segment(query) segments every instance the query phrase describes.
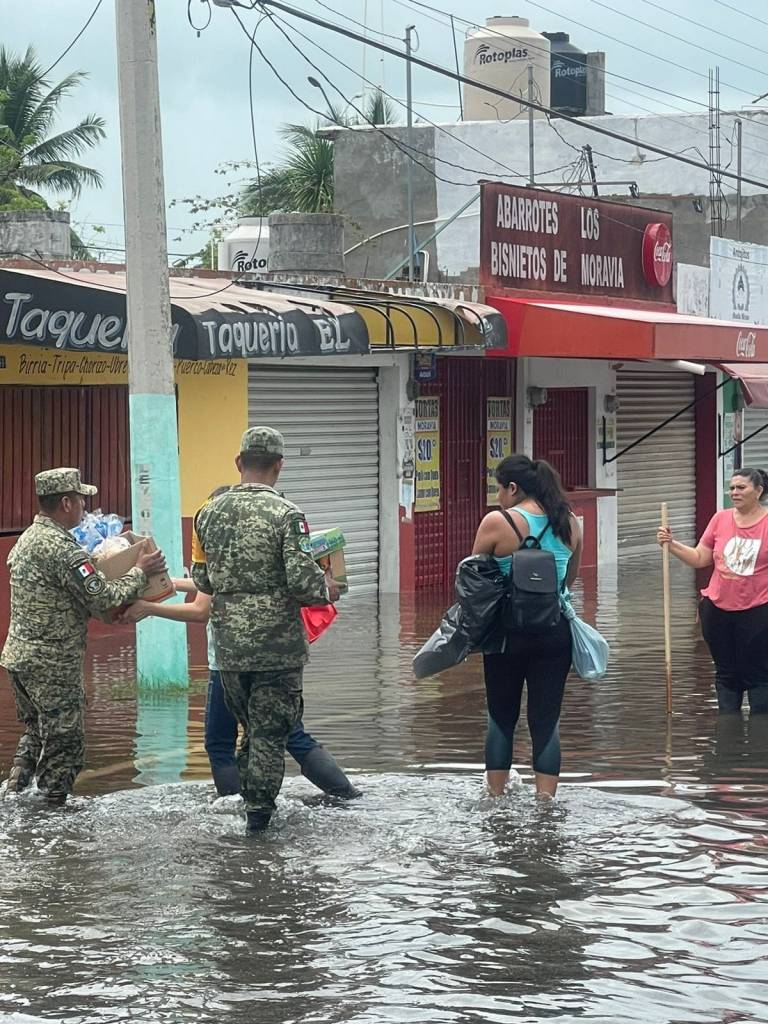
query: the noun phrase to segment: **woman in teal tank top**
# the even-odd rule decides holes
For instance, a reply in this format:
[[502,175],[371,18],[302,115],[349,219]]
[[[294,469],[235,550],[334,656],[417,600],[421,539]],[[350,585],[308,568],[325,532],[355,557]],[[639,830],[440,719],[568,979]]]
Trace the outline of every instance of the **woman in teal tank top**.
[[[571,640],[569,624],[564,618],[548,632],[533,634],[509,632],[504,653],[483,656],[488,716],[485,757],[488,791],[495,796],[503,795],[512,763],[514,733],[519,718],[523,688],[527,683],[527,717],[532,743],[537,795],[551,799],[556,793],[561,764],[559,721],[565,683],[571,664]],[[504,574],[508,576],[514,554],[528,535],[539,537],[541,547],[554,553],[559,582],[567,589],[578,574],[582,544],[580,526],[571,511],[557,472],[548,462],[517,454],[503,459],[496,471],[500,507],[510,515],[516,527],[511,527],[502,511],[488,512],[478,529],[472,554],[492,554]]]

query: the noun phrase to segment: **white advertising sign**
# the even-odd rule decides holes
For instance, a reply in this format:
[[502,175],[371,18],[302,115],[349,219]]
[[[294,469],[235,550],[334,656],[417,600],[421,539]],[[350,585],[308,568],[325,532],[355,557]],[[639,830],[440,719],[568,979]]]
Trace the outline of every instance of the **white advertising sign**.
[[677,312],[682,315],[709,317],[709,301],[710,275],[709,268],[693,265],[678,263],[676,269],[676,298]]
[[709,306],[710,316],[717,319],[730,320],[753,324],[768,324],[768,246],[764,246],[716,237],[711,237],[710,242],[710,289]]

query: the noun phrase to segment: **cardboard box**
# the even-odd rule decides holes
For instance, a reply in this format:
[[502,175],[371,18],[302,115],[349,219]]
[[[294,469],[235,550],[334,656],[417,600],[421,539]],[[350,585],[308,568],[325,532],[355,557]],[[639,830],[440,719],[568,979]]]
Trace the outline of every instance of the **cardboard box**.
[[[135,566],[142,552],[156,550],[157,546],[151,537],[141,536],[135,534],[130,531],[125,531],[119,536],[127,538],[131,542],[129,548],[98,559],[94,559],[94,565],[103,573],[107,580],[112,581],[117,579],[124,575]],[[148,601],[161,601],[175,594],[175,587],[167,573],[153,575],[149,577],[149,584],[141,598]]]
[[332,577],[339,584],[340,590],[344,593],[348,592],[348,582],[344,551],[346,541],[341,530],[336,527],[329,530],[310,532],[311,555],[324,571],[330,571]]

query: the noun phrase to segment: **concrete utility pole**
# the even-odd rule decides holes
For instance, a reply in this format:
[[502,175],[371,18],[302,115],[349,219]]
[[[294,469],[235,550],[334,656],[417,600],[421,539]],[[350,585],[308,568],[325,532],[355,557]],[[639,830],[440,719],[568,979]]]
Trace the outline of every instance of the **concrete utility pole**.
[[[528,107],[528,114],[529,142],[529,184],[532,188],[535,184],[535,159],[534,136],[534,112],[533,107]],[[527,97],[530,103],[534,103],[534,67],[530,63],[527,68]]]
[[[415,215],[414,210],[413,177],[413,160],[409,149],[407,161],[407,196],[408,230],[408,282],[414,282],[415,233],[414,228]],[[407,113],[408,145],[413,147],[412,130],[413,119],[412,100],[412,64],[411,60],[412,48],[412,34],[415,29],[415,25],[408,25],[405,30],[406,64],[406,105]]]
[[[171,319],[157,61],[156,16],[154,0],[115,0],[127,279],[129,397],[133,526],[136,533],[151,534],[165,554],[171,574],[180,575],[183,565],[177,428],[173,354],[171,346]],[[160,619],[147,619],[137,627],[137,674],[140,686],[188,685],[186,631]]]

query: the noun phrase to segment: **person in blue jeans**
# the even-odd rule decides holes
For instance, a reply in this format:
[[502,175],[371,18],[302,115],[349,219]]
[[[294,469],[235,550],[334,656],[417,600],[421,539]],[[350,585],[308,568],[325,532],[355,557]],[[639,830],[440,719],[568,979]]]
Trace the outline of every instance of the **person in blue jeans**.
[[[176,621],[205,623],[207,628],[209,674],[205,721],[205,747],[218,796],[234,795],[240,792],[240,777],[236,761],[237,721],[225,702],[223,685],[217,666],[212,630],[209,621],[211,597],[196,590],[191,579],[175,579],[178,592],[195,594],[194,600],[186,603],[165,605],[142,601],[131,604],[122,617],[122,622],[137,622],[148,616],[160,617]],[[286,749],[299,765],[303,776],[328,795],[345,799],[352,799],[361,796],[329,752],[305,729],[300,719],[295,724],[287,740]]]

